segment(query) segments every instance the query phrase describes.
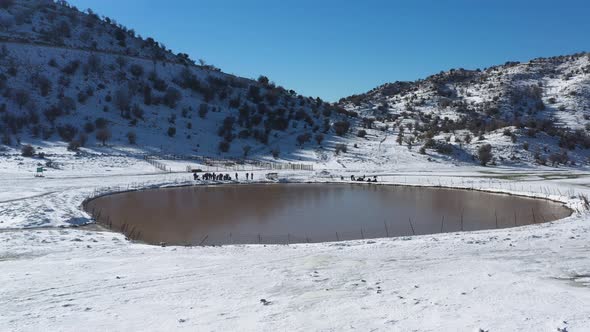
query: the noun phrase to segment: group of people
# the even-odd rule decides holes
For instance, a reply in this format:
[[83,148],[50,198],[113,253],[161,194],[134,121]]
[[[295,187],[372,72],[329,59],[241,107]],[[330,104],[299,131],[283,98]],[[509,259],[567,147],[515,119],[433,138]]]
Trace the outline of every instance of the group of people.
[[[377,182],[377,176],[373,176],[371,180],[371,177],[366,177],[365,175],[357,177],[356,177],[353,175],[351,175],[350,178],[351,181],[364,182]],[[344,178],[345,177],[341,176],[341,180],[344,180]]]
[[[211,180],[212,181],[231,181],[232,179],[231,175],[226,173],[227,174],[219,173],[220,174],[212,173],[204,173],[202,176],[202,180],[207,181]],[[246,175],[246,180],[253,180],[254,178],[254,174],[252,173],[245,173]],[[196,181],[201,179],[198,173],[193,173],[193,177],[195,181]],[[235,172],[235,180],[239,180],[239,174]]]

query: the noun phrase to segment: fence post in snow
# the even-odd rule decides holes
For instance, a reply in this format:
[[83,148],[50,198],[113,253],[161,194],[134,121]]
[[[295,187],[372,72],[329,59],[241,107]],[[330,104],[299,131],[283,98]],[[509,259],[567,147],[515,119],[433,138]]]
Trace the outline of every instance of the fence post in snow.
[[409,221],[413,236],[414,235],[416,235],[415,232],[412,222],[411,217],[409,217]]
[[497,230],[498,228],[498,220],[497,213],[496,211],[494,212],[495,216],[495,224]]
[[514,211],[514,225],[516,228],[517,224],[517,220],[516,211]]

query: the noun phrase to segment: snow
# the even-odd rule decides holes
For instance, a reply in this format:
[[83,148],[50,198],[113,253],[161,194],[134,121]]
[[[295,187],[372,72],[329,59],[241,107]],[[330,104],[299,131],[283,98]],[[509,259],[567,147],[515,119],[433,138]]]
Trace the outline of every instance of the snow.
[[[149,186],[166,186],[190,183],[190,174],[181,171],[192,161],[160,160],[179,173],[163,173],[141,159],[105,154],[81,160],[61,147],[49,150],[57,156],[61,150],[62,169],[49,170],[44,178],[34,178],[29,169],[36,161],[28,158],[4,158],[0,163],[3,170],[0,185],[4,189],[0,198],[0,284],[0,326],[11,331],[50,330],[231,330],[238,326],[243,330],[395,330],[518,331],[567,329],[571,331],[586,330],[590,321],[590,259],[588,255],[589,216],[576,196],[588,193],[588,174],[583,171],[512,168],[486,168],[463,165],[435,168],[421,161],[385,168],[361,160],[343,159],[328,166],[317,162],[314,172],[279,171],[280,177],[288,181],[339,181],[339,176],[353,174],[379,175],[382,183],[459,187],[524,194],[563,201],[577,211],[570,217],[553,223],[498,230],[312,244],[280,245],[233,245],[218,247],[161,247],[129,242],[122,235],[86,227],[58,227],[89,222],[88,215],[79,209],[82,200],[100,190],[116,191]],[[265,171],[255,171],[257,178],[262,179]]]

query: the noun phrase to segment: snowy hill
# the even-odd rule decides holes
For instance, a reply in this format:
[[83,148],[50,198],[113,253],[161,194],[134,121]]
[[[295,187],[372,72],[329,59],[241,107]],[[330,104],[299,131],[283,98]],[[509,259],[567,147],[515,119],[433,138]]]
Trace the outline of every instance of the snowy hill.
[[414,82],[398,82],[381,86],[364,94],[343,98],[339,103],[329,104],[318,98],[305,97],[272,83],[264,75],[255,80],[227,74],[201,61],[197,64],[185,54],[175,54],[159,42],[146,38],[106,17],[100,17],[90,10],[82,12],[62,1],[36,0],[5,0],[0,2],[0,147],[7,154],[19,154],[29,143],[34,148],[27,152],[64,153],[67,147],[71,152],[193,155],[228,158],[276,159],[313,162],[336,168],[364,168],[368,166],[384,169],[400,168],[404,165],[438,163],[442,165],[489,163],[515,166],[536,164],[579,166],[588,164],[590,140],[585,131],[590,127],[590,62],[587,54],[534,60],[528,63],[511,63],[482,70],[451,70]]
[[489,143],[492,147],[492,161],[503,164],[541,164],[558,165],[587,164],[590,139],[587,133],[590,128],[590,54],[584,53],[568,56],[536,59],[526,63],[511,62],[482,70],[454,69],[414,82],[398,82],[386,84],[361,95],[356,95],[341,99],[339,103],[343,108],[360,113],[364,127],[378,129],[396,136],[399,144],[436,158],[446,155],[456,160],[474,160],[479,158],[478,148]]
[[50,142],[69,146],[70,150],[99,149],[103,146],[150,153],[196,154],[223,158],[249,156],[263,158],[304,159],[296,153],[312,144],[317,147],[324,141],[331,142],[335,132],[332,125],[349,115],[320,99],[304,97],[276,85],[263,76],[255,80],[229,75],[210,65],[196,65],[184,54],[175,55],[151,39],[143,39],[130,30],[117,25],[108,18],[101,19],[91,12],[83,13],[61,2],[19,0],[2,2],[0,17],[2,24],[0,47],[0,135],[5,146],[16,148],[21,144],[31,143],[34,147],[42,147]]

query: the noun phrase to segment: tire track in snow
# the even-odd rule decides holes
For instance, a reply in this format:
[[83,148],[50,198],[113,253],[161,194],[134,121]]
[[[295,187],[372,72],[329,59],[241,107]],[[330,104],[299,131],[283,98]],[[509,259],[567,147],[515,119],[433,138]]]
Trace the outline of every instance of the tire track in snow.
[[24,197],[13,199],[2,201],[0,201],[0,204],[13,202],[20,201],[28,199],[41,197],[49,195],[60,192],[61,191],[50,191],[52,192],[48,192],[40,194]]

